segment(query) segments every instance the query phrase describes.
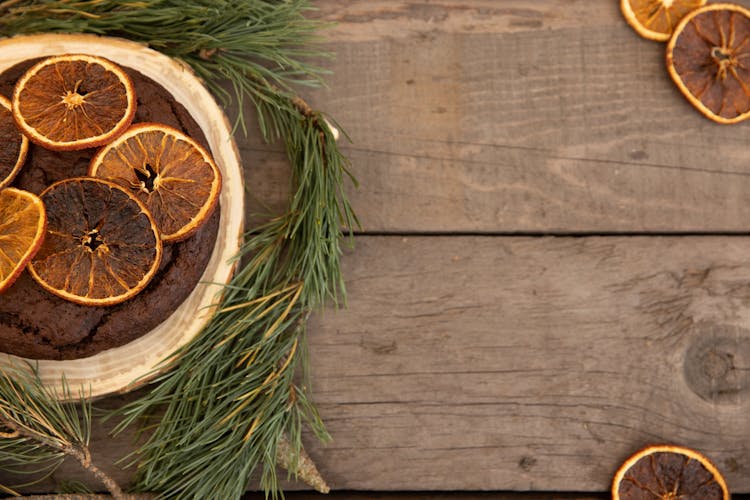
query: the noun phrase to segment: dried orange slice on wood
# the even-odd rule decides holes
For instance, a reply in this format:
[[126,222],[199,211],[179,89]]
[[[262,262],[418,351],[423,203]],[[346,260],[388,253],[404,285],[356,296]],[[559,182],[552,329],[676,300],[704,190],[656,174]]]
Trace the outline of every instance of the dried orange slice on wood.
[[0,188],[4,187],[10,184],[25,162],[28,150],[28,140],[17,128],[13,119],[11,104],[10,100],[0,95]]
[[690,13],[681,21],[667,47],[667,68],[672,78],[685,97],[703,114],[716,122],[726,124],[739,122],[750,117],[750,11],[740,6],[731,4],[711,4]]
[[8,289],[25,268],[27,264],[40,248],[45,234],[46,222],[45,208],[41,200],[34,194],[14,188],[7,188],[0,191],[0,293]]
[[96,56],[75,54],[50,57],[32,66],[16,83],[12,100],[14,117],[19,128],[33,142],[50,150],[77,150],[100,146],[109,142],[125,130],[131,124],[136,108],[135,88],[129,77],[120,67],[108,60]]
[[657,499],[670,500],[726,500],[730,498],[726,482],[715,466],[704,456],[698,452],[687,448],[669,445],[648,446],[625,461],[614,477],[612,488],[613,500]]
[[707,0],[621,0],[621,10],[628,23],[644,38],[659,41],[665,41],[669,40],[675,28],[682,18],[693,10],[705,4]]
[[162,245],[153,220],[147,209],[126,190],[113,183],[99,179],[71,178],[52,184],[40,196],[47,209],[48,224],[43,246],[29,264],[29,270],[33,278],[46,290],[65,299],[84,305],[104,306],[117,304],[131,298],[143,289],[158,269],[162,253]]
[[182,240],[194,233],[210,216],[217,203],[221,188],[221,174],[209,153],[192,139],[177,130],[165,125],[152,123],[142,123],[133,126],[114,141],[101,149],[92,160],[88,175],[111,180],[127,188],[148,207],[154,218],[163,240],[169,242]]

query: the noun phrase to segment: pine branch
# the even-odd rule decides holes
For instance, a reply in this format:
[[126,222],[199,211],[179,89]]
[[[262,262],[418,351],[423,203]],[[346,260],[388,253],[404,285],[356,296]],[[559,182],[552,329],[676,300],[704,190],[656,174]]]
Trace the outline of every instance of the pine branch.
[[27,370],[17,365],[0,369],[0,427],[4,429],[0,435],[0,470],[19,473],[30,473],[20,468],[32,465],[41,466],[34,473],[41,471],[51,474],[62,462],[65,457],[71,457],[100,481],[115,498],[124,498],[122,490],[112,479],[92,462],[88,446],[90,434],[91,406],[85,400],[81,391],[80,411],[74,404],[60,402],[74,399],[64,379],[62,394],[57,394],[44,387],[35,370]]
[[[138,471],[137,484],[140,491],[162,491],[167,497],[198,498],[211,494],[224,498],[238,498],[247,486],[237,478],[248,478],[257,464],[263,464],[262,487],[275,495],[278,490],[276,467],[280,443],[293,451],[301,450],[301,427],[306,422],[320,438],[328,438],[319,417],[308,397],[309,382],[295,383],[296,368],[304,362],[305,323],[310,312],[330,299],[337,300],[344,291],[340,269],[340,238],[344,226],[351,228],[357,221],[343,194],[347,163],[338,150],[331,132],[320,114],[300,112],[290,101],[273,118],[287,130],[284,140],[291,162],[296,190],[287,213],[248,235],[239,257],[246,262],[227,288],[215,316],[198,338],[179,353],[173,370],[159,378],[153,391],[118,411],[124,417],[119,430],[154,412],[164,411],[158,426],[137,454]],[[301,472],[297,459],[283,461],[295,472]],[[288,445],[282,441],[288,435]]]
[[[276,92],[268,93],[269,86],[275,86],[288,93],[297,85],[316,86],[321,84],[325,70],[306,61],[328,57],[327,53],[314,48],[321,23],[305,18],[305,13],[311,9],[307,0],[272,1],[268,0],[147,0],[128,1],[98,0],[90,3],[79,0],[8,0],[0,3],[0,34],[11,35],[43,32],[62,33],[88,33],[122,37],[143,43],[170,56],[186,62],[225,105],[235,100],[240,110],[245,99],[250,99],[256,104],[273,99]],[[278,130],[267,129],[262,115],[261,128],[266,137],[279,136]],[[245,123],[241,113],[236,118],[244,131]],[[233,86],[229,92],[223,84],[228,80]]]

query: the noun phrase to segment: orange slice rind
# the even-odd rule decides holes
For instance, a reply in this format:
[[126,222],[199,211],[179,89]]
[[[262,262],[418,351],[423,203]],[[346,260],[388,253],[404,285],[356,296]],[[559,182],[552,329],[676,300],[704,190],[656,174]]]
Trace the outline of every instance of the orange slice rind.
[[100,146],[111,141],[129,126],[135,114],[136,104],[135,90],[131,79],[119,66],[104,58],[82,54],[67,54],[47,58],[34,65],[17,81],[12,98],[13,116],[19,129],[34,143],[51,150],[78,150]]
[[13,118],[11,101],[0,94],[0,189],[10,184],[21,169],[25,161],[28,151],[28,140],[17,128]]
[[27,264],[40,248],[45,234],[46,222],[45,208],[40,198],[31,193],[13,188],[0,189],[0,292],[7,290],[24,270]]
[[151,123],[140,123],[133,126],[111,143],[103,147],[90,162],[89,176],[108,179],[130,190],[150,211],[165,242],[180,241],[192,235],[209,217],[217,204],[221,188],[221,173],[209,153],[195,141],[181,132],[166,125]]
[[694,107],[711,120],[724,124],[737,123],[750,117],[750,11],[736,4],[710,4],[688,14],[678,25],[672,38],[667,45],[666,62],[669,74],[682,93]]
[[621,0],[620,5],[622,13],[629,25],[641,36],[648,39],[658,41],[665,41],[669,40],[676,26],[683,17],[693,10],[705,4],[707,0]]
[[639,451],[626,460],[616,473],[612,485],[612,500],[634,500],[643,498],[693,500],[729,500],[730,496],[726,483],[722,475],[711,461],[699,452],[688,448],[672,445],[653,445]]
[[47,291],[64,299],[84,305],[107,306],[123,302],[143,290],[158,269],[162,253],[162,245],[154,222],[146,207],[119,185],[101,179],[72,178],[53,183],[40,196],[47,209],[48,223],[43,245],[28,266],[31,276]]

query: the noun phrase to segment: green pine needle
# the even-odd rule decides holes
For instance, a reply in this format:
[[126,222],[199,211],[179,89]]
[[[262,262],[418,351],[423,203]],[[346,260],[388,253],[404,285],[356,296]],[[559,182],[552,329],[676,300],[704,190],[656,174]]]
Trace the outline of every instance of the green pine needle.
[[79,453],[86,456],[90,435],[91,405],[81,398],[79,404],[60,402],[76,400],[63,379],[62,393],[58,394],[43,386],[34,368],[29,366],[13,365],[0,369],[0,471],[16,476],[30,476],[23,483],[10,486],[0,486],[0,490],[7,492],[12,488],[28,486],[44,479],[54,472],[66,456]]
[[313,113],[307,116],[297,110],[292,122],[302,126],[289,126],[285,142],[293,165],[293,176],[297,189],[287,214],[274,219],[248,236],[240,254],[244,264],[227,288],[218,309],[205,331],[177,355],[178,366],[158,379],[155,390],[121,409],[119,431],[154,412],[163,411],[159,425],[133,458],[138,465],[138,491],[161,491],[166,497],[183,498],[239,498],[245,490],[250,474],[262,464],[262,488],[273,495],[280,490],[276,473],[278,440],[289,439],[293,450],[300,451],[302,427],[307,424],[323,440],[328,436],[308,394],[309,381],[296,379],[297,367],[305,362],[305,326],[309,313],[330,299],[338,300],[344,291],[340,268],[340,240],[343,227],[353,228],[358,223],[347,201],[341,194],[347,166],[321,116]]

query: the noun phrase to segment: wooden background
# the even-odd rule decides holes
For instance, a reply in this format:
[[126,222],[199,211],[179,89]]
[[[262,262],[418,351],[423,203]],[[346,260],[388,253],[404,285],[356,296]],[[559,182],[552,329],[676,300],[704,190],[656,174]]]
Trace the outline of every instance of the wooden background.
[[[304,93],[313,106],[327,111],[343,125],[353,140],[342,145],[362,186],[349,192],[364,226],[343,261],[349,296],[348,309],[316,314],[310,329],[314,397],[335,441],[324,447],[309,439],[306,446],[334,490],[426,490],[580,492],[572,497],[541,494],[545,498],[601,498],[620,462],[645,444],[671,442],[700,449],[718,464],[733,492],[750,492],[750,217],[750,123],[728,126],[715,125],[694,111],[671,82],[664,67],[664,45],[639,38],[621,18],[617,0],[348,0],[317,0],[314,16],[338,23],[326,33],[336,60],[321,62],[332,71],[328,89]],[[247,212],[281,211],[288,193],[288,170],[282,150],[253,136],[239,142],[251,197]],[[99,457],[123,456],[131,447],[127,439],[110,440],[98,427],[95,448]],[[108,399],[104,405],[117,405],[128,396]]]

